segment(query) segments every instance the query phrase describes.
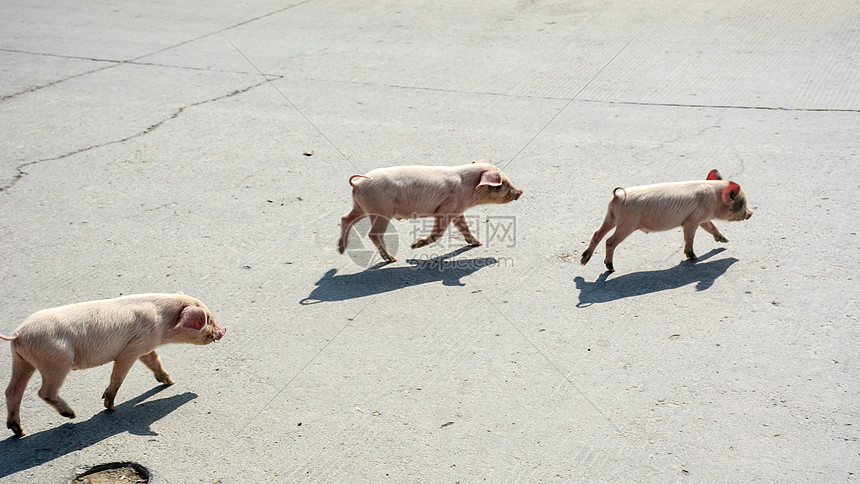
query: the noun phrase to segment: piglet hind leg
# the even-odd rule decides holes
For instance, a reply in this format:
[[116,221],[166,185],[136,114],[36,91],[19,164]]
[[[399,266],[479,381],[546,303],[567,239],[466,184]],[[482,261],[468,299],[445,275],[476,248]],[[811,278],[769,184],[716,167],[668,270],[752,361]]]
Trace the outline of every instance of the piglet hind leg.
[[597,246],[600,242],[608,233],[611,230],[615,227],[615,220],[611,211],[608,211],[602,225],[595,231],[587,248],[581,255],[581,264],[584,265],[588,263],[592,256]]
[[39,368],[40,374],[42,378],[42,385],[38,393],[39,397],[57,410],[60,415],[69,418],[75,418],[75,414],[71,407],[59,396],[59,390],[70,370],[71,365],[58,365],[56,366]]
[[349,231],[355,223],[367,216],[367,214],[356,204],[350,212],[341,217],[341,235],[338,244],[338,252],[342,254],[347,250]]
[[115,409],[114,401],[119,388],[127,375],[129,370],[137,359],[137,357],[131,357],[122,354],[115,360],[109,385],[102,395],[104,401],[104,405],[107,410],[112,411]]
[[606,240],[606,250],[604,264],[609,272],[613,272],[615,271],[613,262],[614,252],[618,245],[637,229],[636,225],[632,223],[619,224],[612,235]]
[[156,380],[166,385],[172,385],[175,383],[163,366],[159,356],[154,352],[144,355],[139,358],[141,362],[145,364],[150,370],[152,370]]
[[12,373],[12,377],[10,383],[5,392],[7,408],[7,428],[13,431],[17,437],[21,437],[25,435],[20,423],[20,408],[24,392],[29,381],[35,371],[35,367],[13,352]]
[[389,224],[389,219],[381,215],[371,215],[370,218],[371,222],[371,226],[368,238],[377,248],[381,257],[388,262],[395,262],[396,258],[390,253],[385,245],[383,237]]

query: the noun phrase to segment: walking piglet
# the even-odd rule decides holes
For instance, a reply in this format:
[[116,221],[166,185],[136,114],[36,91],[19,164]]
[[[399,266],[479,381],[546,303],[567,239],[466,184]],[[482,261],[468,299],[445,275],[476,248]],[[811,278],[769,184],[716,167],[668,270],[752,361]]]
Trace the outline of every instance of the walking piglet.
[[736,221],[749,219],[754,212],[747,207],[747,196],[737,183],[723,180],[718,171],[714,168],[704,180],[670,183],[614,189],[603,224],[595,231],[588,247],[581,255],[581,264],[585,265],[590,259],[598,243],[614,227],[615,231],[606,241],[605,266],[610,271],[614,271],[613,254],[616,247],[628,236],[637,229],[647,233],[654,231],[665,231],[679,226],[683,228],[685,246],[684,253],[688,259],[693,260],[697,258],[693,251],[693,239],[698,226],[713,235],[715,241],[723,243],[728,241],[711,220],[716,219]]
[[450,167],[442,166],[405,166],[376,169],[364,175],[354,175],[348,180],[353,189],[354,208],[341,218],[341,236],[339,240],[338,249],[341,254],[346,250],[350,228],[358,221],[369,215],[371,224],[369,237],[385,261],[392,262],[397,261],[384,245],[383,236],[390,219],[407,219],[423,217],[435,217],[434,226],[430,234],[414,241],[412,248],[418,248],[432,243],[442,236],[451,221],[463,235],[469,245],[482,245],[470,230],[464,214],[465,210],[480,204],[504,204],[518,199],[524,191],[513,186],[509,179],[498,167],[481,160],[470,164]]
[[12,357],[12,379],[6,391],[7,425],[18,437],[25,435],[20,423],[20,408],[24,391],[31,376],[38,369],[43,380],[38,395],[65,417],[74,418],[76,413],[57,393],[70,370],[91,368],[113,361],[114,365],[109,384],[102,396],[106,408],[113,411],[115,397],[120,386],[134,362],[138,359],[154,372],[156,380],[169,386],[175,382],[164,368],[155,348],[166,343],[188,343],[203,345],[221,339],[227,330],[217,325],[210,311],[201,301],[181,293],[175,294],[144,294],[73,304],[40,311],[27,318],[15,331],[11,337],[0,335],[2,339],[11,341]]

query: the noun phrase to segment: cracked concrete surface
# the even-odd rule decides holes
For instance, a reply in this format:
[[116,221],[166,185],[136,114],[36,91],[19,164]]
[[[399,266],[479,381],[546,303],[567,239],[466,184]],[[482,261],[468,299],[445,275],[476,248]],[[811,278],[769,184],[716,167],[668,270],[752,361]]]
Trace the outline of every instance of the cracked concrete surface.
[[[21,411],[27,438],[0,440],[0,483],[68,481],[79,468],[112,461],[137,461],[150,469],[155,482],[573,482],[856,481],[860,471],[860,338],[856,302],[860,106],[857,2],[629,1],[386,2],[331,0],[124,4],[44,1],[3,3],[0,47],[0,298],[6,315],[0,333],[8,334],[33,311],[70,302],[141,292],[183,291],[205,300],[228,332],[222,341],[204,348],[171,345],[159,351],[177,385],[162,389],[142,366],[133,368],[118,394],[117,412],[103,413],[99,397],[110,375],[109,366],[69,374],[62,392],[79,416],[68,422],[37,398],[38,377],[31,382]],[[340,216],[350,208],[348,176],[394,164],[455,164],[483,158],[498,163],[525,193],[518,202],[469,210],[484,246],[466,250],[456,235],[421,250],[407,249],[421,223],[393,222],[401,240],[397,263],[365,270],[336,252]],[[613,187],[704,177],[713,167],[743,186],[756,213],[745,223],[716,222],[731,242],[718,245],[701,232],[696,239],[697,263],[683,262],[681,231],[632,235],[616,251],[616,274],[602,273],[601,248],[587,267],[575,263],[602,218]],[[9,377],[10,353],[0,347],[0,378]]]
[[7,185],[0,187],[0,192],[10,189],[22,178],[28,174],[24,169],[30,166],[46,162],[60,160],[86,152],[93,149],[104,147],[119,143],[124,143],[135,138],[147,135],[165,123],[176,118],[187,109],[228,98],[246,92],[263,84],[269,81],[265,80],[244,88],[235,90],[227,94],[204,100],[195,102],[177,109],[169,116],[151,125],[145,129],[132,135],[116,140],[107,141],[81,148],[75,150],[61,155],[37,160],[24,163],[15,167],[17,173]]

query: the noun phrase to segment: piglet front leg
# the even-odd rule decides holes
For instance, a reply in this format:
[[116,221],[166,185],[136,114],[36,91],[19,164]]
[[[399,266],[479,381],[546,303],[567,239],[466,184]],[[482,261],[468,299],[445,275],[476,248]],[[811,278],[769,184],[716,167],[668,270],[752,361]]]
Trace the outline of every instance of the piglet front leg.
[[483,244],[477,238],[471,231],[468,224],[464,214],[461,214],[452,220],[455,227],[459,230],[464,237],[467,243],[473,246],[479,246]]
[[685,244],[684,252],[688,260],[696,260],[698,259],[693,250],[693,244],[695,233],[699,225],[694,222],[692,223],[686,223],[682,226]]
[[706,221],[699,225],[706,231],[713,236],[715,241],[719,243],[726,243],[730,241],[723,235],[712,221]]
[[156,380],[166,385],[172,385],[175,383],[163,366],[159,356],[158,356],[154,350],[151,353],[144,355],[139,358],[147,367],[153,371]]
[[[114,362],[114,366],[109,385],[103,394],[105,408],[111,411],[115,408],[114,403],[117,392],[128,372],[136,360],[133,356],[125,355],[120,355]],[[156,380],[166,385],[171,385],[175,383],[165,369],[159,357],[155,351],[153,351],[138,358],[151,370],[152,370]]]
[[104,405],[107,410],[112,411],[115,409],[114,403],[117,392],[128,372],[138,357],[121,354],[114,362],[113,370],[110,379],[109,385],[103,394]]
[[[368,236],[372,243],[376,246],[381,257],[387,262],[396,262],[396,257],[388,251],[383,238],[389,223],[389,219],[380,215],[370,215],[371,224],[371,228]],[[346,239],[344,239],[344,248],[346,245]]]
[[483,245],[471,231],[464,214],[460,214],[452,219],[444,215],[436,215],[433,229],[430,235],[418,239],[410,246],[414,249],[426,246],[438,240],[444,233],[449,223],[453,222],[454,226],[459,230],[464,237],[466,242],[471,245],[476,246]]
[[434,226],[431,232],[428,236],[422,237],[415,240],[412,245],[412,249],[423,247],[432,243],[439,239],[444,233],[450,222],[449,218],[445,215],[436,215],[435,218]]

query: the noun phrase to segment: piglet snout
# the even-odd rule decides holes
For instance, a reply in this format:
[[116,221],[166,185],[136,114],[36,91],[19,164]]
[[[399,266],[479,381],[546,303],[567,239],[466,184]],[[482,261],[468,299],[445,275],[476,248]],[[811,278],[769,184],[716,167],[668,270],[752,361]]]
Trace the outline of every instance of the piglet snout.
[[215,339],[216,341],[221,339],[226,333],[226,328],[222,327],[217,327],[216,331],[216,335]]
[[750,218],[753,214],[753,210],[749,209],[748,208],[745,214],[744,220],[746,220]]
[[523,190],[521,189],[513,189],[512,192],[511,196],[512,200],[518,200],[519,197],[523,194]]

